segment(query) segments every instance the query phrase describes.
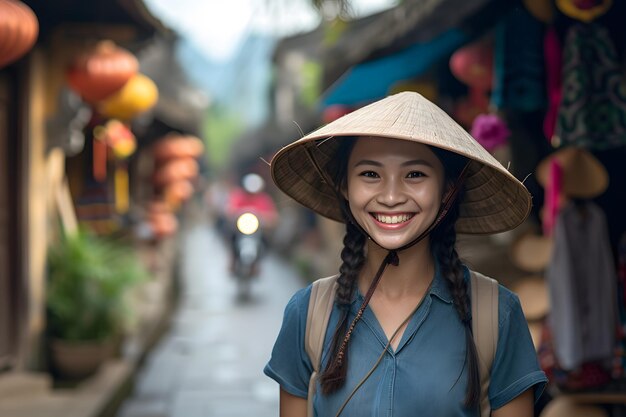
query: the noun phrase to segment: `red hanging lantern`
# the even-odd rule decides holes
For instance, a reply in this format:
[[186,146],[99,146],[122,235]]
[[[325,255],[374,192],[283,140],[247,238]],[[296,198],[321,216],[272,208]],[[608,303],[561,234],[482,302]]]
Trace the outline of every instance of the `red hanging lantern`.
[[37,38],[39,27],[37,17],[27,5],[19,1],[13,0],[0,0],[0,68],[18,59],[32,48]]
[[482,90],[491,90],[492,86],[493,72],[493,51],[490,43],[483,40],[472,43],[459,49],[453,53],[450,59],[450,69],[454,76],[461,81],[469,86]]
[[95,103],[104,99],[121,89],[137,72],[139,65],[135,56],[126,50],[117,46],[111,41],[101,41],[91,49],[78,55],[71,63],[66,72],[67,79],[69,86],[83,98],[87,103]]
[[204,148],[203,142],[199,138],[192,136],[170,135],[156,142],[153,146],[153,154],[155,159],[160,161],[179,158],[198,157],[203,154]]

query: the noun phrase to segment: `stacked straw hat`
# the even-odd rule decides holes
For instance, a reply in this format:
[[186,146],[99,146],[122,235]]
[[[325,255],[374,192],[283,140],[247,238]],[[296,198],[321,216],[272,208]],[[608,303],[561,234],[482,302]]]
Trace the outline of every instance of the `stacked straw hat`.
[[278,151],[271,161],[272,177],[278,188],[300,203],[323,216],[342,222],[343,218],[336,185],[330,184],[318,169],[325,170],[341,140],[347,137],[384,137],[415,142],[453,152],[469,159],[465,184],[465,193],[460,205],[460,217],[456,224],[457,233],[486,234],[502,232],[515,228],[525,220],[531,208],[531,197],[525,186],[509,172],[466,131],[440,108],[416,92],[402,92],[385,98],[350,113],[312,132]]
[[553,239],[547,236],[531,233],[525,233],[514,240],[510,250],[513,263],[520,269],[533,273],[539,273],[543,272],[549,263],[552,255],[553,245]]
[[600,195],[606,191],[609,181],[609,177],[606,169],[599,160],[588,151],[583,148],[577,147],[565,147],[556,151],[552,154],[542,160],[539,164],[536,171],[536,176],[539,183],[545,188],[549,180],[550,170],[550,164],[553,160],[557,161],[562,171],[562,186],[561,190],[564,195],[571,198],[591,199]]

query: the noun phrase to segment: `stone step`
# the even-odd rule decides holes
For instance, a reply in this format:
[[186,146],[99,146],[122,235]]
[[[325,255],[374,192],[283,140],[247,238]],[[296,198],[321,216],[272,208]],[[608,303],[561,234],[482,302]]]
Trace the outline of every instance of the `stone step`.
[[5,374],[0,374],[0,402],[4,399],[20,397],[25,396],[30,397],[34,395],[44,394],[49,392],[52,386],[52,382],[49,374],[40,373],[18,372],[10,372]]

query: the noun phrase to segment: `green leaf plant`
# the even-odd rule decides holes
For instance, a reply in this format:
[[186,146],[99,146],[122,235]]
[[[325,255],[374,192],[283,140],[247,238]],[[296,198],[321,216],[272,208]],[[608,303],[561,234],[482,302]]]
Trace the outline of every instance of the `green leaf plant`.
[[127,244],[94,235],[87,231],[81,231],[61,237],[59,242],[51,246],[48,252],[48,286],[46,296],[49,332],[51,337],[71,341],[102,341],[118,336],[133,313],[128,302],[129,291],[136,285],[148,278],[148,273],[137,257],[136,253]]

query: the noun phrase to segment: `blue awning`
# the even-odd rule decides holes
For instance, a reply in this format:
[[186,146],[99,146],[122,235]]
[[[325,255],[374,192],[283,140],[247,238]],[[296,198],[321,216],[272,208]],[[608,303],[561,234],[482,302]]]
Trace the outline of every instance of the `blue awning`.
[[397,53],[354,66],[333,84],[322,96],[322,107],[338,104],[350,106],[359,106],[382,98],[388,95],[390,88],[397,82],[413,78],[422,74],[441,58],[449,55],[458,48],[470,41],[470,36],[457,29],[452,29],[428,42],[416,43]]

